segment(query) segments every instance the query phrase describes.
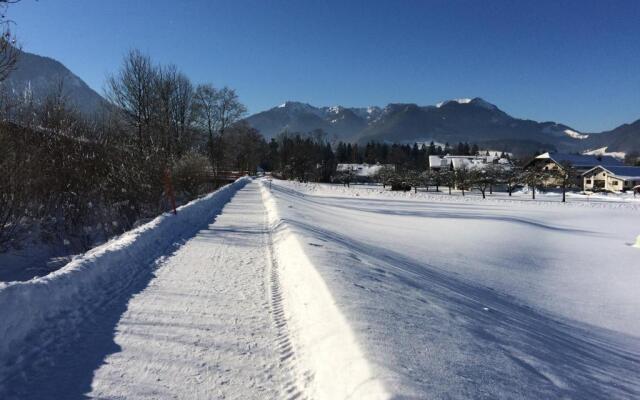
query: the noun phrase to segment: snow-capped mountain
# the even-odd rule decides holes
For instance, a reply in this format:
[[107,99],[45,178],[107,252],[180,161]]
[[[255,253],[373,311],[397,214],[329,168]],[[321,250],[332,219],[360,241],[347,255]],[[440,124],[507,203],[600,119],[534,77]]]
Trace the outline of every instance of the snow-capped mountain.
[[10,94],[17,96],[24,95],[25,91],[30,91],[36,100],[42,99],[58,86],[62,82],[64,94],[73,105],[82,113],[91,114],[97,110],[104,101],[102,97],[92,89],[81,79],[61,63],[53,59],[26,52],[20,50],[15,69],[2,84]]
[[602,150],[606,153],[615,153],[619,156],[632,153],[640,154],[640,119],[632,123],[621,125],[612,130],[596,134],[592,134],[586,139],[582,141],[582,147],[587,150],[595,151]]
[[385,107],[349,108],[341,106],[325,107],[315,107],[308,104],[289,101],[277,107],[248,117],[247,122],[259,130],[268,138],[285,131],[292,132],[309,132],[320,128],[337,139],[365,142],[370,140],[396,142],[426,142],[433,141],[454,143],[460,141],[471,142],[510,151],[531,152],[537,150],[565,150],[572,149],[587,136],[568,126],[552,122],[539,122],[515,118],[505,113],[495,105],[481,98],[465,98],[444,101],[432,106],[419,106],[415,104],[389,104]]
[[321,129],[330,135],[340,139],[351,140],[355,132],[359,132],[378,117],[381,111],[378,107],[360,108],[348,108],[340,106],[324,107],[315,107],[305,103],[289,101],[269,110],[249,116],[246,120],[253,126],[257,128],[268,138],[274,137],[282,132],[310,132],[317,129]]

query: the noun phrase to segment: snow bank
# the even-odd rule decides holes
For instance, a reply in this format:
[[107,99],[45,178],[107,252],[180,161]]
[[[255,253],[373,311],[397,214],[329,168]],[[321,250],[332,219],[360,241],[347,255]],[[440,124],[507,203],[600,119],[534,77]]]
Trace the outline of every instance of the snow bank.
[[380,381],[372,372],[368,361],[365,357],[346,319],[341,313],[324,281],[306,255],[296,236],[280,218],[275,201],[267,189],[262,185],[263,197],[268,213],[269,225],[276,228],[273,243],[274,260],[279,270],[278,276],[282,290],[286,320],[301,366],[298,378],[309,398],[324,399],[344,399],[351,398],[384,399],[391,397],[385,389]]
[[62,328],[71,329],[100,305],[107,302],[121,290],[129,285],[142,271],[149,272],[155,260],[163,255],[170,246],[184,238],[191,236],[215,217],[234,194],[248,182],[249,178],[244,177],[210,194],[180,207],[177,215],[166,213],[139,227],[111,240],[75,259],[59,270],[48,275],[25,282],[0,283],[0,373],[3,368],[17,363],[41,345],[53,340],[55,336],[45,332]]

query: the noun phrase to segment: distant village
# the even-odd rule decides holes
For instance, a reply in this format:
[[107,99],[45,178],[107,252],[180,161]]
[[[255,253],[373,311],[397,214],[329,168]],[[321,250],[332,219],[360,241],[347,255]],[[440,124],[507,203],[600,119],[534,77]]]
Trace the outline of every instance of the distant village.
[[629,192],[640,193],[640,167],[626,165],[615,157],[545,152],[523,163],[514,162],[509,153],[493,151],[479,151],[473,155],[429,155],[427,159],[428,165],[425,171],[400,171],[394,164],[342,163],[337,164],[335,181],[348,185],[352,183],[382,183],[385,187],[388,183],[394,190],[410,190],[411,188],[448,186],[463,191],[477,189],[484,193],[484,189],[513,191],[516,187],[526,187],[534,191],[558,189],[591,192]]

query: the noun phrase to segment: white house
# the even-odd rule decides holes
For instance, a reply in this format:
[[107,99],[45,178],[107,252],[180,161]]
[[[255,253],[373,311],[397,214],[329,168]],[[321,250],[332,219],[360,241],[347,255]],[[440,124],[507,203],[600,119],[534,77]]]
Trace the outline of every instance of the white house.
[[640,185],[640,167],[624,166],[604,166],[600,165],[590,169],[582,174],[583,184],[584,190],[595,191],[601,190],[617,192],[631,190]]
[[372,179],[375,175],[379,173],[382,168],[385,167],[395,170],[395,166],[391,164],[368,164],[346,163],[341,163],[337,165],[336,170],[338,172],[345,172],[350,171],[355,179],[355,180],[360,181],[368,181]]
[[437,170],[448,166],[448,165],[444,159],[440,156],[436,155],[430,155],[428,156],[429,168]]
[[512,165],[509,160],[495,155],[485,156],[469,156],[447,155],[443,157],[437,156],[429,156],[429,167],[433,169],[452,168],[456,170],[463,168],[471,169],[482,168],[487,165],[494,164],[506,169]]

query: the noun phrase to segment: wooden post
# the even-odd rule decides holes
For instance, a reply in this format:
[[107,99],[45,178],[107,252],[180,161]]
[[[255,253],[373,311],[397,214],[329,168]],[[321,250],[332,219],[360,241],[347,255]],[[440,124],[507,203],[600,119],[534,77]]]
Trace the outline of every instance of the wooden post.
[[173,210],[174,215],[177,215],[176,203],[175,196],[173,188],[170,171],[167,167],[167,169],[165,169],[164,178],[165,193],[169,198],[170,199]]

